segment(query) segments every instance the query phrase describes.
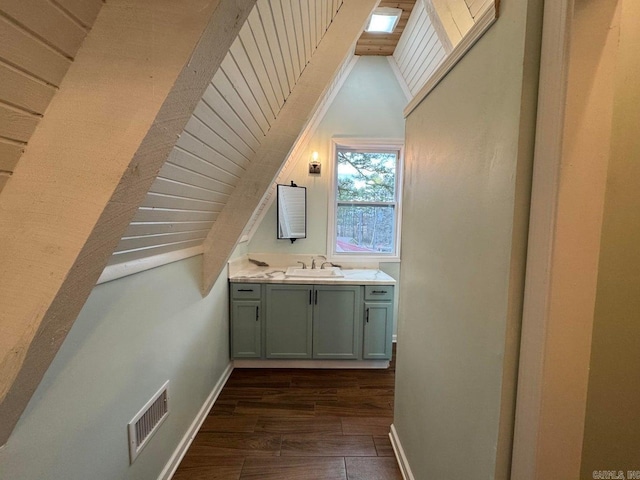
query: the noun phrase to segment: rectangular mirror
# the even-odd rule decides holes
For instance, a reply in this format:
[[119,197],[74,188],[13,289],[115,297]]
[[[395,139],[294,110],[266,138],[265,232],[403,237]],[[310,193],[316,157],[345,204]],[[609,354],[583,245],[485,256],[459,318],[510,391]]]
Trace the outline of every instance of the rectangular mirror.
[[298,187],[292,181],[290,185],[277,185],[277,239],[290,239],[292,242],[299,238],[306,238],[306,187]]

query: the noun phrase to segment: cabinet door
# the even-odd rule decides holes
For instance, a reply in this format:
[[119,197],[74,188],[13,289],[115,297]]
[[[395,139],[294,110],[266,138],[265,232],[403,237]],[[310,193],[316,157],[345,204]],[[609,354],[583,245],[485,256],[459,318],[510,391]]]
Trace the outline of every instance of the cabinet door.
[[358,359],[359,341],[361,302],[361,286],[339,286],[324,285],[315,287],[314,296],[313,337],[313,359]]
[[285,358],[290,359],[311,358],[312,338],[312,301],[313,287],[309,285],[281,285],[274,284],[266,286],[266,358]]
[[365,302],[364,323],[364,336],[363,359],[391,359],[392,353],[392,319],[393,313],[392,302]]
[[258,299],[254,301],[232,301],[232,307],[231,330],[231,350],[233,358],[261,358],[261,328],[260,309],[261,303]]

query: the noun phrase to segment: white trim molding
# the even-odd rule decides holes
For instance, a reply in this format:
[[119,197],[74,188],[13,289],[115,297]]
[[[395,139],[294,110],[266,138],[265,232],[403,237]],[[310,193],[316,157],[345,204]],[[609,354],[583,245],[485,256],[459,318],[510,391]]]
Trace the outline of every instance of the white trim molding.
[[[403,181],[404,155],[404,139],[393,138],[342,137],[334,136],[331,142],[331,158],[326,167],[329,176],[328,201],[327,236],[327,256],[329,261],[334,261],[341,264],[346,263],[355,263],[364,261],[385,262],[400,262],[401,254],[402,197]],[[338,148],[370,150],[374,149],[398,151],[398,158],[396,174],[396,223],[395,254],[383,255],[368,254],[352,255],[335,252],[335,226],[337,209],[336,190],[336,157]]]
[[385,369],[389,367],[389,360],[286,360],[264,359],[266,360],[255,359],[257,360],[249,359],[245,360],[237,359],[233,361],[234,368],[256,368],[279,369],[376,369]]
[[451,52],[434,72],[420,90],[404,109],[404,114],[405,118],[417,107],[452,69],[482,36],[497,19],[497,9],[493,2],[488,4],[484,11],[477,18],[477,22],[454,48]]
[[[529,231],[511,475],[519,480],[532,480],[544,478],[577,478],[585,475],[585,425],[589,417],[587,406],[589,395],[593,326],[596,318],[598,292],[610,285],[599,270],[602,255],[603,223],[607,222],[607,214],[616,215],[604,207],[608,199],[607,176],[615,147],[618,83],[624,77],[620,65],[622,2],[560,0],[544,3],[543,32]],[[605,420],[594,412],[595,418]]]
[[512,468],[512,472],[520,479],[536,479],[538,437],[540,428],[544,357],[549,305],[551,298],[551,276],[554,245],[553,236],[556,224],[557,194],[560,184],[560,172],[565,114],[565,101],[567,89],[569,34],[573,0],[562,0],[555,2],[547,2],[544,7],[543,29],[545,33],[542,40],[536,140],[535,148],[527,264],[526,270],[520,364],[519,366]]
[[203,247],[200,245],[184,249],[165,253],[135,260],[107,266],[103,271],[96,284],[100,284],[145,271],[157,267],[199,255],[203,253]]
[[401,471],[404,480],[416,480],[412,472],[406,456],[399,439],[395,425],[391,424],[390,431],[389,435],[395,456]]
[[170,480],[175,473],[179,465],[207,416],[213,405],[217,399],[233,370],[233,364],[230,362],[216,384],[187,431],[174,452],[160,474],[157,480]]
[[404,94],[407,101],[408,102],[412,100],[413,96],[405,79],[401,72],[395,59],[393,56],[386,56],[387,60],[396,79],[400,87]]

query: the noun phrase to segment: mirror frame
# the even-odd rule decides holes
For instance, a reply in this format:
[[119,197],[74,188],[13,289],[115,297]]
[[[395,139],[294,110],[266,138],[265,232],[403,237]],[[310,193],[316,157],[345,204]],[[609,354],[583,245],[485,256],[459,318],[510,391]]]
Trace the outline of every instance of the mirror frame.
[[[302,187],[298,186],[292,181],[290,185],[282,184],[276,184],[276,196],[277,202],[276,209],[277,217],[276,226],[276,230],[277,239],[290,239],[292,244],[296,239],[303,238],[307,238],[307,191],[306,187]],[[281,236],[280,220],[281,193],[281,188],[296,188],[304,190],[304,231],[303,235],[297,236]]]

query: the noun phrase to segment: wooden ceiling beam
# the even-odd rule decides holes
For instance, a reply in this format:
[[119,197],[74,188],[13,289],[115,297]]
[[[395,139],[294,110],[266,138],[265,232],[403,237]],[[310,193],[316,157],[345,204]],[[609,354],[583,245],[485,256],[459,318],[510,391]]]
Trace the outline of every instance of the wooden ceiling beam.
[[4,444],[70,329],[115,248],[248,15],[256,0],[111,0],[105,4],[32,138],[18,167],[0,195],[0,379],[0,445]]
[[379,0],[345,0],[297,83],[271,128],[261,143],[247,171],[242,177],[204,242],[203,281],[202,288],[203,294],[207,294],[222,271],[239,240],[245,227],[273,182],[315,109],[362,30],[369,15]]

